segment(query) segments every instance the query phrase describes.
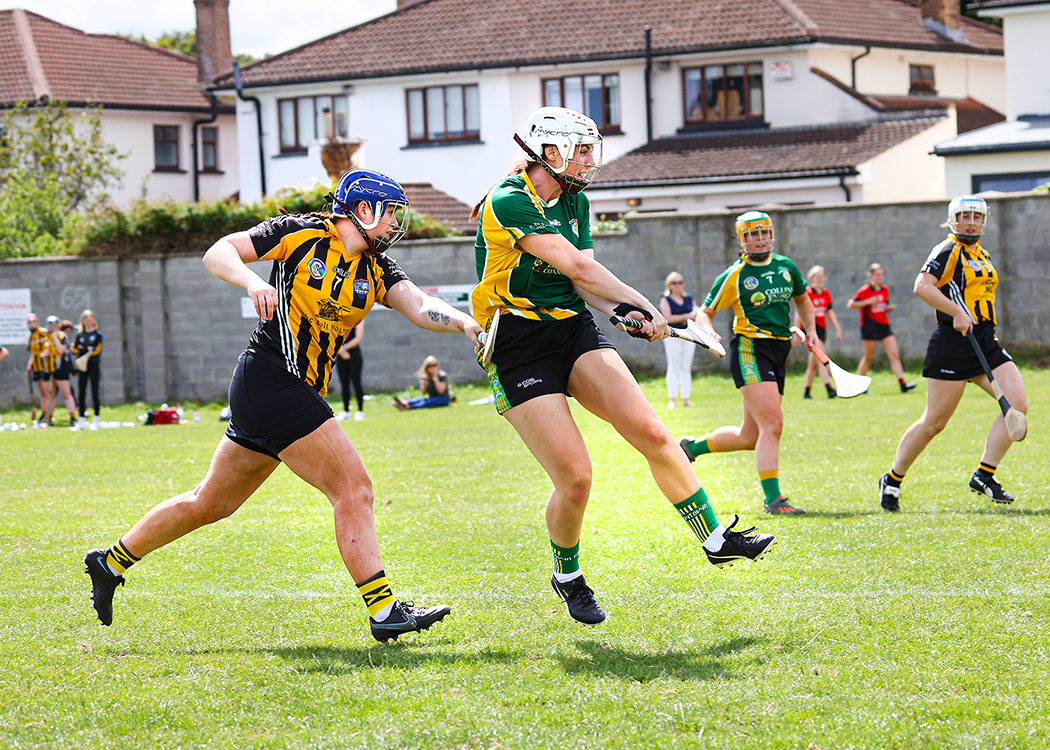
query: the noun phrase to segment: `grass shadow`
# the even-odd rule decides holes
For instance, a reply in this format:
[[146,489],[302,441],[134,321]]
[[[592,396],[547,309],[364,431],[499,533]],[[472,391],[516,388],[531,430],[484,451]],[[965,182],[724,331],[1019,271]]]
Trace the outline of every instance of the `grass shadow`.
[[575,674],[612,676],[643,683],[656,679],[674,679],[682,681],[706,681],[720,679],[736,679],[737,675],[726,667],[723,661],[724,657],[750,647],[764,640],[755,638],[733,638],[698,652],[670,651],[659,653],[632,652],[595,641],[577,641],[576,646],[584,655],[560,660],[566,673]]

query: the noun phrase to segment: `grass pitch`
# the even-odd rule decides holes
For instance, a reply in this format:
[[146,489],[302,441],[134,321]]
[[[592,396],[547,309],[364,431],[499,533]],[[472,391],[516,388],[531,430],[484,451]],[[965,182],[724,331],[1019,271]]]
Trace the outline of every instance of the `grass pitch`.
[[[399,598],[453,604],[453,616],[430,630],[381,646],[369,637],[365,609],[336,552],[328,502],[282,467],[234,517],[177,541],[134,566],[116,597],[114,626],[104,629],[95,619],[80,558],[87,548],[111,544],[153,504],[200,481],[222,429],[217,406],[202,407],[202,424],[78,431],[0,432],[0,554],[0,746],[14,748],[768,748],[1031,748],[1048,746],[1050,523],[1050,371],[1024,370],[1031,407],[1029,437],[1009,453],[997,474],[1018,502],[1002,508],[966,489],[997,404],[971,387],[953,421],[909,472],[898,516],[879,510],[875,487],[903,430],[921,414],[925,385],[903,396],[888,372],[876,373],[871,395],[849,400],[801,399],[801,377],[788,379],[781,463],[781,488],[810,514],[800,518],[765,518],[752,453],[702,456],[694,466],[723,519],[733,513],[779,535],[777,550],[762,562],[720,571],[707,564],[695,538],[655,488],[642,459],[607,427],[575,407],[595,464],[595,484],[581,545],[583,567],[610,618],[596,629],[573,623],[549,586],[550,552],[542,521],[548,480],[493,406],[469,406],[481,387],[460,387],[454,408],[399,413],[382,396],[369,402],[365,422],[343,422],[371,471],[386,571]],[[662,379],[643,386],[674,434],[698,434],[739,420],[739,395],[725,376],[694,380],[695,409],[666,410]],[[102,415],[129,421],[142,409],[128,406]]]

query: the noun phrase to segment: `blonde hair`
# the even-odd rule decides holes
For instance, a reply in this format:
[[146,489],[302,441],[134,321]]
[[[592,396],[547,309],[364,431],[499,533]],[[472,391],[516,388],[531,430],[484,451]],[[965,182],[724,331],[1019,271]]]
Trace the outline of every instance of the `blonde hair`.
[[84,319],[90,316],[95,320],[95,326],[92,330],[97,330],[98,327],[97,318],[93,312],[89,309],[85,309],[81,314],[79,320],[78,331],[82,332],[86,330],[84,326]]
[[810,268],[806,275],[807,280],[811,283],[813,282],[813,279],[816,274],[822,272],[826,274],[826,270],[823,266],[819,265],[815,265]]
[[438,374],[441,375],[445,375],[444,371],[440,369],[440,365],[436,357],[430,355],[425,358],[422,365],[416,375],[421,379],[426,379],[430,377],[427,373],[427,368],[432,365],[437,365],[439,369]]
[[684,284],[684,277],[680,273],[676,272],[670,272],[665,278],[665,291],[662,296],[669,296],[671,291],[670,287],[673,280],[681,279]]
[[883,266],[878,263],[872,263],[868,268],[868,273],[869,277],[873,275],[875,271],[880,270],[884,270]]

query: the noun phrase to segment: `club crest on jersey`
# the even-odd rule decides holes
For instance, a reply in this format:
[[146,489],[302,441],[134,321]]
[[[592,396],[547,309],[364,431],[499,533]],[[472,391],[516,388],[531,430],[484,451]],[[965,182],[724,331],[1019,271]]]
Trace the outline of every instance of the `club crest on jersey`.
[[353,289],[355,297],[367,297],[369,290],[369,281],[366,279],[355,279],[353,283]]
[[573,232],[577,237],[579,236],[578,223],[577,219],[570,219],[570,226]]
[[747,277],[744,281],[744,287],[748,290],[753,290],[757,287],[759,282],[756,278],[752,277]]
[[758,307],[762,306],[766,303],[767,299],[765,294],[761,292],[756,292],[751,296],[750,301],[753,306]]
[[966,262],[969,267],[975,272],[979,272],[983,270],[983,268],[980,262],[976,260],[972,259],[968,259]]
[[323,279],[327,272],[327,268],[322,260],[315,258],[308,262],[308,271],[311,277],[318,280]]
[[791,275],[789,270],[785,268],[780,269],[780,273],[786,282],[790,283],[792,280]]

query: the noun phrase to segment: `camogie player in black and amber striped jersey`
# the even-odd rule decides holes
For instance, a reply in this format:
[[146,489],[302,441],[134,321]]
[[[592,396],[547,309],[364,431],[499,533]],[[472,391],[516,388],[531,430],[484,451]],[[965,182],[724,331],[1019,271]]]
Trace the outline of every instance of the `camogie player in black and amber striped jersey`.
[[[998,383],[1014,408],[1027,413],[1027,401],[1024,383],[1018,368],[995,336],[995,295],[998,277],[989,254],[979,242],[988,218],[987,202],[975,196],[961,196],[950,201],[948,215],[949,236],[930,253],[915,282],[914,293],[936,310],[937,325],[929,341],[923,372],[928,381],[925,411],[918,421],[909,427],[901,438],[890,470],[879,479],[879,496],[882,507],[891,512],[898,511],[901,481],[910,467],[933,438],[942,431],[960,403],[967,382],[972,382],[995,398],[990,382],[968,338],[971,329]],[[998,412],[987,434],[980,466],[970,479],[969,488],[999,503],[1011,503],[1014,498],[1005,492],[994,475],[998,465],[1013,443],[1007,431],[1003,415]]]
[[[84,559],[93,584],[93,605],[104,626],[112,623],[112,596],[126,569],[142,556],[202,526],[229,516],[246,501],[281,462],[328,497],[333,506],[337,544],[344,562],[366,603],[373,637],[381,642],[430,627],[451,612],[448,606],[418,607],[396,601],[385,577],[373,518],[371,481],[360,456],[323,397],[335,353],[376,302],[395,309],[420,328],[437,331],[462,331],[476,348],[481,328],[468,315],[421,291],[384,251],[407,232],[408,202],[399,183],[370,170],[351,170],[341,177],[334,192],[331,215],[271,218],[251,230],[228,235],[214,244],[203,257],[206,267],[217,277],[246,290],[261,319],[235,369],[229,392],[231,419],[204,479],[196,488],[158,504],[111,548],[89,551]],[[245,265],[257,260],[274,260],[269,284]]]

